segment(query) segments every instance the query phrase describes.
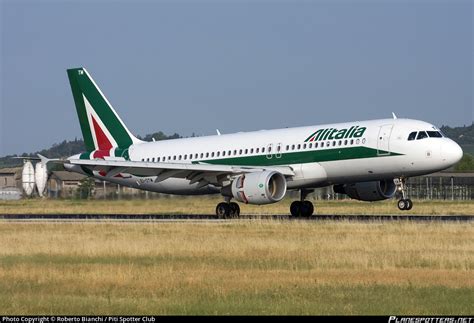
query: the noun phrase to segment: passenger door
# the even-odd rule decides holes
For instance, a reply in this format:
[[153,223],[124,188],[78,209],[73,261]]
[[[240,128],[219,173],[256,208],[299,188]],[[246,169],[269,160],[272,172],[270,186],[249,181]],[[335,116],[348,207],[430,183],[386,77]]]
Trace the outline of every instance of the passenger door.
[[388,155],[390,152],[390,136],[392,131],[393,125],[394,124],[391,124],[387,125],[383,125],[380,127],[377,139],[377,154],[380,155]]

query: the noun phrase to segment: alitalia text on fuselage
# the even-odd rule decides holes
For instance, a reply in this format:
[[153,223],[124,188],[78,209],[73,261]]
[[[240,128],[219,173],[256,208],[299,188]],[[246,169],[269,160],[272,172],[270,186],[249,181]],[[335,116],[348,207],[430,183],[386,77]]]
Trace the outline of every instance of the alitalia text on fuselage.
[[348,129],[326,128],[317,130],[308,137],[304,142],[309,142],[327,140],[340,139],[361,138],[366,130],[366,127],[352,126]]

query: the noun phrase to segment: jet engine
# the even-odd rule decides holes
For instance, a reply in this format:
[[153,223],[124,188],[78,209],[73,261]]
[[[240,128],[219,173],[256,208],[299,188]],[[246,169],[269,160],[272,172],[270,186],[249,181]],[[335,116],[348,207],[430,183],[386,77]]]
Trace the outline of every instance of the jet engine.
[[276,171],[262,171],[260,172],[249,173],[241,175],[234,180],[231,185],[223,189],[222,194],[224,195],[231,196],[242,203],[260,205],[274,203],[280,201],[285,196],[287,188],[287,183],[285,177],[280,173]]
[[350,184],[334,185],[334,192],[336,193],[345,194],[354,199],[365,201],[377,201],[392,198],[395,194],[396,190],[396,186],[393,180],[382,180],[380,181],[362,182]]

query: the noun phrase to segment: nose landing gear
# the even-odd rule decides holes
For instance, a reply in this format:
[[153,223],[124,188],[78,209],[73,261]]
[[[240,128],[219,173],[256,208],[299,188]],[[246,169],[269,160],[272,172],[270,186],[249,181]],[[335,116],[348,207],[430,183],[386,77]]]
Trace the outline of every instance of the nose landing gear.
[[413,205],[413,203],[411,199],[407,198],[406,185],[406,178],[400,178],[395,180],[395,184],[398,186],[398,190],[401,191],[402,195],[402,199],[399,200],[397,204],[398,208],[402,211],[407,211],[412,209]]

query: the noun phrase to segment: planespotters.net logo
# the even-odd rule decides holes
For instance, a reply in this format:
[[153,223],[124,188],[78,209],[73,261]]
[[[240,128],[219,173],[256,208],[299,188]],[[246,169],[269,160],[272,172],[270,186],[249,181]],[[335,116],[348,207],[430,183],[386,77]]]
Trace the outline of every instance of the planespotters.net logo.
[[474,317],[404,317],[390,316],[388,322],[389,323],[474,323]]

